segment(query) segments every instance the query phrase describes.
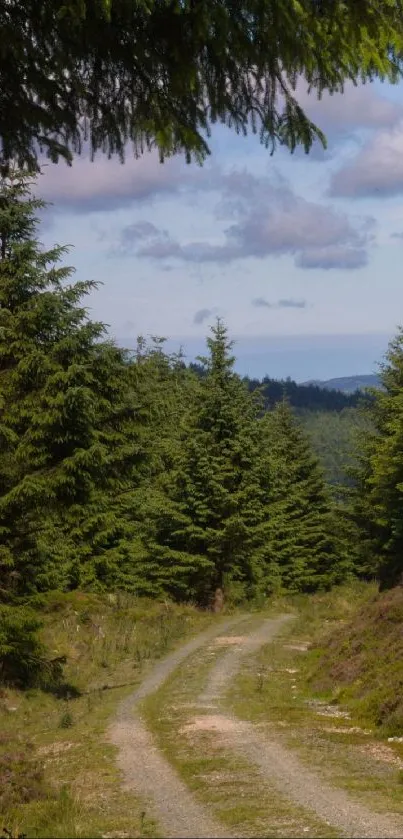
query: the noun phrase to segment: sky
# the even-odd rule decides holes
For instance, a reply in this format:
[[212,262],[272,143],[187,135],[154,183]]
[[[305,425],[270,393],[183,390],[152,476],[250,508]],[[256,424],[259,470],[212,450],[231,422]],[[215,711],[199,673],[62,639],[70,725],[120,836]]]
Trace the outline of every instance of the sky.
[[223,126],[214,128],[210,141],[211,155],[203,166],[187,164],[181,155],[160,164],[156,153],[146,153],[137,161],[128,147],[125,164],[98,153],[93,163],[86,152],[70,166],[45,162],[35,192],[53,205],[43,213],[40,237],[46,248],[56,243],[73,246],[64,262],[75,267],[75,279],[101,283],[86,301],[92,318],[108,323],[110,333],[122,346],[135,347],[137,335],[166,337],[168,350],[183,349],[188,360],[205,351],[205,337],[217,317],[223,318],[234,345],[238,371],[243,375],[287,377],[300,381],[374,372],[403,317],[403,86],[374,82],[356,87],[347,84],[343,94],[324,95],[320,101],[301,85],[297,92],[300,104],[327,136],[328,149],[316,143],[310,153],[277,149],[272,157],[255,136],[242,137]]

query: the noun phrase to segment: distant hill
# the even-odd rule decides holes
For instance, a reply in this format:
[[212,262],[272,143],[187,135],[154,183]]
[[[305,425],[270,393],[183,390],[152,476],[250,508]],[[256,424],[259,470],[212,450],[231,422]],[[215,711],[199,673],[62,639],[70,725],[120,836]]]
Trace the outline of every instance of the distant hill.
[[302,384],[306,386],[313,385],[328,390],[336,390],[347,394],[351,394],[358,390],[363,390],[369,387],[378,388],[382,387],[378,375],[368,374],[346,377],[334,378],[326,381],[316,380],[311,380]]
[[[251,392],[259,388],[266,406],[269,409],[286,397],[293,408],[299,412],[304,411],[334,411],[339,412],[349,408],[356,408],[364,399],[369,399],[363,392],[363,387],[380,385],[376,376],[359,376],[329,380],[325,382],[307,382],[303,384],[298,384],[290,378],[278,380],[266,376],[262,379],[257,379],[244,376],[243,380]],[[188,366],[195,374],[201,377],[205,374],[203,366],[192,362]],[[346,387],[344,383],[350,383],[350,387]]]

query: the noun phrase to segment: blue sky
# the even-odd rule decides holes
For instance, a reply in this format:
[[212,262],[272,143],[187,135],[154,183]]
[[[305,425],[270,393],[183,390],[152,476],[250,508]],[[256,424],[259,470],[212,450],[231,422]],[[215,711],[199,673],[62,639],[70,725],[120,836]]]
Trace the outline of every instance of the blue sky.
[[255,375],[291,376],[297,380],[372,372],[403,317],[403,87],[376,83],[357,87],[347,86],[344,94],[324,95],[321,101],[300,86],[297,98],[329,138],[326,152],[316,145],[310,154],[277,150],[272,157],[255,136],[240,137],[223,127],[215,128],[210,142],[212,154],[202,168],[177,156],[161,165],[154,153],[135,160],[129,148],[124,166],[99,154],[93,164],[85,154],[72,165],[47,163],[38,182],[37,192],[54,205],[45,213],[41,237],[46,246],[69,243],[73,246],[67,263],[76,266],[76,278],[95,280],[103,284],[88,300],[92,316],[109,324],[111,333],[125,346],[134,346],[137,334],[167,336],[169,349],[182,345],[190,358],[203,350],[204,338],[217,315],[223,317],[235,344],[239,372]]

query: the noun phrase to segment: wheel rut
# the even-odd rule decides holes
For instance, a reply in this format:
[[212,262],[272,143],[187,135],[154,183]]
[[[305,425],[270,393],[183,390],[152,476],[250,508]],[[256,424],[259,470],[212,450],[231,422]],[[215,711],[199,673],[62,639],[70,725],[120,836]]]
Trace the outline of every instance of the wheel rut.
[[124,788],[133,791],[142,797],[148,808],[148,814],[155,818],[161,829],[163,837],[175,837],[179,839],[218,839],[232,835],[214,819],[207,808],[198,803],[168,761],[155,745],[153,737],[138,714],[137,707],[140,702],[158,689],[181,662],[204,646],[209,644],[215,637],[247,619],[250,619],[250,615],[230,619],[202,633],[170,654],[153,668],[136,691],[121,703],[118,712],[107,733],[108,741],[118,748],[117,761],[122,773]]

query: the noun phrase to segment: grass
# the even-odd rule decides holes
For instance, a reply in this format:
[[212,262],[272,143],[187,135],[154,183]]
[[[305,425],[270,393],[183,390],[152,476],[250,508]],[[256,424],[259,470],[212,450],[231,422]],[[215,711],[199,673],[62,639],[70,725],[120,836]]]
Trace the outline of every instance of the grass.
[[[142,713],[148,726],[154,734],[162,751],[200,802],[208,806],[217,820],[241,836],[258,837],[337,836],[335,832],[312,814],[292,802],[264,779],[257,769],[235,752],[224,738],[211,731],[188,729],[195,715],[201,716],[207,709],[197,708],[197,698],[205,686],[210,669],[225,652],[225,648],[212,645],[187,660],[179,667],[157,692],[142,703]],[[257,620],[256,616],[248,622],[234,628],[228,634],[238,635],[253,629]]]
[[[42,610],[45,624],[42,636],[52,656],[67,656],[64,690],[58,696],[38,690],[21,691],[0,689],[0,830],[7,827],[13,838],[23,833],[28,837],[157,837],[158,829],[139,798],[123,790],[115,761],[115,749],[104,741],[105,730],[118,702],[135,688],[153,662],[178,643],[206,627],[216,618],[193,608],[136,599],[127,595],[99,596],[76,592],[69,594],[52,593],[45,598]],[[360,584],[338,588],[327,594],[273,601],[265,614],[291,610],[297,617],[277,640],[248,658],[226,697],[227,706],[242,718],[261,724],[282,741],[297,749],[302,760],[317,766],[325,779],[348,790],[375,810],[403,813],[403,745],[385,738],[402,733],[400,702],[403,679],[403,593],[399,589],[378,597],[375,586]],[[242,836],[329,835],[320,823],[269,786],[257,771],[210,731],[183,731],[194,715],[191,707],[206,681],[210,668],[225,649],[212,646],[185,661],[144,706],[144,714],[163,751],[198,798],[212,807],[215,817]],[[263,615],[259,613],[232,632],[247,632]],[[308,651],[288,648],[306,644]]]
[[318,666],[312,675],[312,686],[319,691],[335,692],[361,722],[377,729],[381,736],[401,736],[403,732],[403,593],[401,586],[372,598],[359,609],[352,619],[329,639],[325,645]]
[[98,596],[75,592],[70,594],[53,593],[47,596],[42,607],[44,622],[43,639],[53,656],[67,655],[65,690],[58,696],[38,690],[19,691],[3,688],[0,692],[0,832],[5,826],[14,837],[23,832],[30,839],[37,837],[156,837],[158,829],[144,809],[143,802],[121,788],[121,780],[115,762],[115,748],[105,742],[104,735],[109,720],[120,700],[134,689],[152,663],[180,641],[205,628],[215,618],[190,606],[179,606],[136,599],[128,595]]
[[[383,595],[379,602],[376,587],[368,584],[339,587],[328,594],[292,598],[287,601],[298,616],[275,641],[250,657],[242,671],[233,682],[225,700],[227,707],[239,717],[260,724],[273,737],[298,750],[299,756],[308,765],[317,767],[321,775],[334,785],[348,790],[369,807],[380,812],[403,813],[403,744],[385,742],[388,729],[376,726],[376,715],[367,702],[368,693],[373,697],[377,694],[376,707],[380,706],[380,698],[396,691],[402,660],[398,660],[394,671],[392,660],[401,643],[396,624],[396,610],[388,617]],[[379,628],[379,611],[389,629],[382,634]],[[362,641],[362,647],[354,646],[358,636]],[[386,652],[386,635],[391,650]],[[394,620],[394,633],[389,630]],[[355,679],[347,683],[353,672]],[[360,666],[355,658],[361,655]]]

